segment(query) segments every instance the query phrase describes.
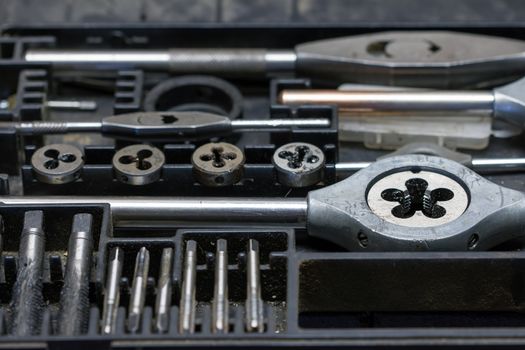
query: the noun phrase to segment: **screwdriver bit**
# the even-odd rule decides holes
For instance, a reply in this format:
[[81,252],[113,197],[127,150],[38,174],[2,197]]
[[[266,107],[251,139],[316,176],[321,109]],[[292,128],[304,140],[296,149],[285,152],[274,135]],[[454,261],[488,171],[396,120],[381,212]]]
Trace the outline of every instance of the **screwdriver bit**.
[[263,301],[261,297],[260,264],[259,266],[259,245],[257,241],[251,238],[248,243],[247,260],[247,294],[245,306],[246,328],[247,332],[257,332],[261,333],[264,332],[264,318]]
[[161,261],[161,266],[158,283],[155,307],[155,316],[154,327],[157,332],[162,333],[167,332],[169,328],[169,321],[172,296],[172,283],[171,272],[173,260],[173,248],[164,248],[162,252]]
[[17,277],[12,289],[12,301],[10,307],[11,315],[10,330],[10,334],[19,336],[38,335],[41,329],[43,305],[43,296],[42,291],[43,283],[42,279],[45,247],[45,237],[43,225],[44,216],[42,211],[29,211],[25,213],[23,230],[20,236]]
[[103,334],[111,334],[115,331],[118,309],[120,302],[120,283],[124,259],[124,253],[120,247],[116,247],[111,250],[108,261],[108,266],[107,277],[104,295],[102,320],[101,321],[101,329]]
[[132,333],[137,333],[140,329],[145,300],[148,274],[149,272],[150,255],[148,250],[144,247],[142,247],[137,255],[136,259],[132,285],[127,324],[128,331]]
[[179,318],[179,333],[184,334],[190,334],[194,333],[195,327],[195,314],[196,302],[195,298],[196,290],[196,286],[197,242],[193,240],[186,241],[186,251],[184,260],[183,277],[179,310],[180,315]]
[[227,241],[224,239],[218,239],[215,258],[215,269],[214,296],[212,306],[212,333],[228,333],[229,329],[229,311],[228,288],[228,264]]
[[58,334],[65,335],[75,335],[84,334],[87,330],[89,318],[89,286],[92,258],[93,243],[92,228],[93,219],[91,214],[76,214],[73,219],[73,224],[68,246],[68,255],[64,280],[60,298],[60,306],[58,320]]

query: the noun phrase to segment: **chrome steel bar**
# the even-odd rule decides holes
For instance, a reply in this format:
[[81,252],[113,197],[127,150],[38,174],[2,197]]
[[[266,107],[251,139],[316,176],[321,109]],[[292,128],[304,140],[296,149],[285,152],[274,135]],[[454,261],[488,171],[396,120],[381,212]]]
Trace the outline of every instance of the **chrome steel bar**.
[[78,69],[119,69],[132,68],[159,71],[169,71],[174,73],[183,74],[199,72],[199,74],[215,74],[230,76],[265,76],[269,73],[283,71],[293,71],[295,67],[296,56],[294,52],[289,50],[241,49],[224,49],[213,48],[209,49],[179,49],[157,50],[92,50],[88,51],[51,49],[29,49],[25,55],[25,60],[31,62],[42,62],[51,63],[56,70]]
[[325,104],[337,105],[341,115],[361,115],[366,114],[389,115],[415,115],[430,114],[443,116],[448,115],[456,116],[459,114],[492,115],[494,110],[495,97],[493,91],[415,91],[411,90],[403,91],[350,91],[328,90],[316,90],[305,89],[301,90],[283,90],[278,97],[279,102],[289,105]]
[[133,224],[143,222],[161,224],[190,225],[197,222],[201,226],[206,224],[210,225],[218,223],[240,223],[289,224],[295,227],[304,227],[306,218],[307,205],[305,199],[273,198],[203,198],[135,197],[50,197],[20,196],[22,197],[0,197],[0,203],[9,204],[58,204],[62,205],[71,204],[101,204],[106,203],[110,205],[114,224],[118,226],[124,226],[128,223]]
[[228,287],[228,262],[227,241],[224,239],[218,239],[217,244],[215,258],[215,269],[214,292],[214,296],[212,306],[212,323],[211,327],[213,333],[228,333],[229,329],[229,310]]
[[195,314],[196,302],[195,298],[196,290],[196,284],[197,246],[197,242],[192,240],[186,241],[186,248],[184,262],[182,286],[181,287],[181,295],[179,307],[179,333],[184,334],[192,334],[195,330]]
[[149,251],[143,246],[139,251],[136,257],[135,266],[128,311],[127,327],[129,332],[136,333],[140,331],[140,329],[144,307],[149,269],[150,257]]
[[264,332],[264,316],[263,301],[261,295],[261,289],[259,253],[259,245],[257,241],[251,238],[248,243],[247,256],[247,295],[245,305],[246,331],[251,332]]
[[155,306],[155,316],[154,327],[157,332],[164,333],[169,330],[170,314],[170,310],[172,298],[172,279],[171,275],[173,260],[173,248],[164,248],[162,252],[160,273],[158,283],[157,294]]
[[120,247],[116,247],[111,250],[108,261],[107,279],[104,293],[103,310],[101,322],[101,330],[103,334],[111,334],[115,332],[118,308],[120,303],[120,283],[124,259],[124,252]]
[[[492,159],[478,158],[471,161],[470,167],[476,172],[484,175],[498,173],[502,173],[521,172],[525,171],[525,158],[496,158]],[[373,162],[346,162],[342,163],[337,163],[335,166],[337,175],[340,177],[344,177],[349,176],[362,169],[369,166]]]

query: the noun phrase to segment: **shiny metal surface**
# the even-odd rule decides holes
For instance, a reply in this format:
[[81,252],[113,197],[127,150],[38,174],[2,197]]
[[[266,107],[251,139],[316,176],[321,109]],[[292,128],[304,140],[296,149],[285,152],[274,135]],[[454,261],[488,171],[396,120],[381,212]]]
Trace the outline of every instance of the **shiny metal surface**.
[[108,260],[108,267],[106,283],[104,293],[103,309],[101,323],[101,330],[102,334],[111,334],[115,332],[117,314],[120,302],[120,283],[124,259],[124,253],[121,247],[115,247],[110,252]]
[[325,161],[325,156],[322,150],[316,146],[305,142],[293,142],[283,145],[276,149],[272,157],[272,163],[276,171],[278,180],[282,185],[294,188],[306,187],[314,185],[322,180],[324,175]]
[[164,333],[169,330],[170,316],[170,311],[172,299],[172,279],[171,275],[173,260],[173,248],[164,248],[162,252],[160,272],[158,282],[155,309],[154,330],[160,333]]
[[114,155],[112,159],[112,164],[115,177],[121,182],[129,185],[140,186],[149,184],[157,181],[161,178],[163,167],[165,164],[165,155],[160,149],[146,144],[135,144],[119,149]]
[[[470,165],[471,169],[480,174],[508,173],[525,171],[525,158],[496,158],[492,159],[478,158],[479,159],[473,158]],[[336,172],[338,177],[347,177],[358,171],[371,165],[374,162],[344,162],[335,164]]]
[[63,184],[73,182],[80,178],[84,163],[84,157],[83,150],[74,145],[66,144],[49,144],[38,149],[34,152],[31,158],[31,164],[34,177],[41,182],[49,184]]
[[200,226],[212,225],[218,223],[226,224],[233,223],[244,223],[287,224],[296,227],[305,227],[307,205],[305,199],[245,198],[201,198],[139,197],[65,197],[58,196],[52,197],[20,196],[22,197],[0,197],[0,203],[11,204],[99,204],[108,203],[111,208],[113,221],[116,226],[124,226],[128,224],[145,223],[149,226],[154,225],[191,225],[196,223]]
[[201,146],[196,149],[191,156],[192,172],[195,179],[204,186],[215,187],[230,186],[238,182],[242,179],[244,172],[245,156],[242,150],[232,144],[224,142],[217,142],[215,143],[208,143]]
[[76,214],[73,219],[73,225],[68,246],[68,255],[63,285],[60,298],[60,307],[58,315],[58,333],[62,335],[77,335],[84,334],[87,330],[89,318],[89,283],[92,260],[93,241],[92,230],[92,223],[93,219],[91,214]]
[[96,111],[98,107],[96,101],[80,101],[58,100],[50,100],[45,103],[46,107],[57,110],[68,110],[89,111]]
[[259,253],[259,245],[257,241],[251,238],[248,243],[247,252],[247,295],[245,305],[245,323],[246,331],[251,332],[256,332],[260,333],[264,332],[264,307],[261,295],[261,289]]
[[196,302],[195,298],[196,290],[196,278],[197,270],[196,272],[197,258],[197,242],[192,240],[186,241],[186,246],[184,258],[183,277],[181,291],[181,295],[179,307],[179,333],[184,334],[192,334],[195,330],[195,324]]
[[250,76],[263,77],[270,72],[293,71],[296,57],[293,51],[257,49],[222,49],[218,48],[208,49],[188,49],[148,50],[92,50],[88,51],[76,50],[44,49],[30,49],[25,54],[25,60],[31,62],[47,62],[52,63],[54,68],[59,70],[88,69],[123,69],[130,68],[159,71],[169,71],[173,73],[184,74],[190,73],[209,74],[228,76]]
[[148,275],[149,271],[150,257],[149,251],[143,246],[139,251],[136,257],[134,273],[128,310],[127,328],[130,333],[136,333],[140,331],[145,300]]
[[10,307],[11,313],[10,322],[7,323],[9,334],[20,336],[38,335],[41,329],[43,301],[43,293],[42,295],[45,243],[45,235],[43,225],[44,217],[42,211],[26,211],[24,218],[24,226],[21,233],[18,254],[18,267],[16,280],[12,288],[12,297]]
[[245,120],[241,119],[233,120],[231,122],[232,129],[237,132],[245,131],[251,129],[255,129],[258,131],[270,131],[278,129],[282,129],[286,130],[292,127],[302,127],[321,128],[330,126],[330,120],[328,119],[313,118],[303,119],[276,119],[254,120]]
[[214,295],[212,303],[212,320],[211,329],[213,333],[229,333],[229,309],[228,286],[228,260],[227,241],[224,239],[219,239],[216,244],[215,265]]
[[447,115],[469,114],[480,115],[493,115],[495,97],[492,91],[368,91],[306,90],[285,90],[281,92],[278,98],[281,103],[288,105],[322,104],[337,105],[341,115],[420,115],[424,114]]
[[274,72],[295,72],[299,75],[336,82],[358,82],[368,84],[433,87],[461,87],[487,81],[518,76],[525,73],[524,62],[525,42],[518,40],[466,33],[439,31],[393,31],[319,40],[300,44],[291,50],[195,48],[185,49],[181,48],[161,50],[97,50],[30,49],[25,52],[25,61],[52,63],[55,69],[138,69],[170,71],[181,74],[193,73],[263,78]]
[[99,122],[47,121],[13,122],[0,122],[0,129],[14,130],[21,135],[37,135],[94,132],[112,137],[145,138],[151,138],[171,140],[186,140],[208,138],[231,134],[233,132],[287,131],[293,128],[322,128],[330,126],[330,120],[324,118],[243,120],[232,120],[224,116],[202,112],[138,112],[105,117]]

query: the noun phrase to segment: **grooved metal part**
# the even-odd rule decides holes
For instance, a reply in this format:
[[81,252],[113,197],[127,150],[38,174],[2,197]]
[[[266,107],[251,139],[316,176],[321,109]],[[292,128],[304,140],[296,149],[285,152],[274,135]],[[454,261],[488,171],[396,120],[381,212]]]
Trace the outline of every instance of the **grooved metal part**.
[[165,163],[165,157],[163,152],[157,148],[152,146],[139,144],[125,147],[116,152],[112,160],[113,167],[116,177],[120,182],[132,185],[147,185],[160,179],[162,172],[162,168]]
[[[367,194],[367,203],[374,214],[387,221],[401,226],[416,227],[432,227],[448,223],[458,218],[466,209],[469,201],[468,194],[463,185],[459,184],[457,180],[439,173],[428,171],[413,171],[407,170],[390,174],[374,182]],[[432,198],[434,194],[441,189],[450,190],[453,198]],[[420,181],[424,187],[415,193],[411,193],[410,182]],[[396,199],[385,199],[388,190],[398,191],[403,197]],[[445,211],[437,215],[432,215],[434,205],[438,205]],[[400,204],[403,208],[403,214],[409,214],[410,216],[401,215],[395,216],[395,210]],[[412,208],[420,203],[420,208]]]
[[51,144],[37,149],[31,158],[31,163],[35,178],[42,182],[50,184],[62,184],[72,182],[76,180],[81,176],[81,172],[84,165],[84,155],[81,149],[75,146],[66,144]]

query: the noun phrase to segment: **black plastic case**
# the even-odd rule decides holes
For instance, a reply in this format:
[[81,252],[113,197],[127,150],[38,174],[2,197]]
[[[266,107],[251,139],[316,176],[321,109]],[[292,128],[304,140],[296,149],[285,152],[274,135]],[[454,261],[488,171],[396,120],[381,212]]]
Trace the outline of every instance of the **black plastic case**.
[[[353,253],[321,240],[308,237],[304,229],[256,226],[206,228],[122,229],[112,227],[108,205],[62,205],[26,207],[0,204],[0,214],[4,221],[2,262],[0,269],[0,347],[65,349],[160,348],[256,347],[261,348],[410,348],[468,348],[525,347],[525,259],[519,242],[499,247],[490,252]],[[341,160],[374,160],[381,152],[365,150],[358,145],[339,145],[335,127],[266,134],[229,140],[243,147],[247,158],[244,180],[231,187],[208,188],[196,183],[192,176],[190,156],[199,143],[157,144],[165,152],[167,160],[161,180],[151,185],[134,187],[120,183],[112,176],[111,159],[115,150],[130,143],[126,140],[115,143],[93,135],[85,148],[86,164],[80,181],[60,186],[43,184],[34,178],[29,160],[36,147],[59,140],[61,136],[18,139],[14,130],[7,130],[0,137],[0,173],[11,175],[0,175],[0,194],[8,195],[8,184],[28,195],[104,195],[304,197],[308,191],[337,181],[334,164]],[[94,114],[47,112],[44,101],[62,97],[84,97],[82,89],[73,86],[58,88],[50,66],[23,62],[24,49],[36,47],[100,48],[240,47],[290,48],[301,42],[379,30],[372,27],[251,27],[216,25],[163,26],[141,25],[132,26],[87,26],[8,27],[0,39],[0,100],[16,95],[15,111],[0,111],[0,121],[91,118],[140,110],[142,93],[152,87],[150,81],[165,77],[136,70],[118,71],[111,79],[117,82],[112,90],[85,97],[96,99],[102,107]],[[16,277],[16,257],[24,212],[33,209],[43,210],[47,237],[44,282],[45,312],[40,336],[22,338],[6,335],[6,322],[11,288]],[[91,308],[88,333],[74,337],[55,335],[57,309],[73,215],[78,213],[93,214],[95,243],[90,289]],[[306,141],[321,147],[327,156],[327,168],[324,182],[310,188],[292,190],[278,184],[270,158],[276,148],[291,141]],[[303,80],[282,76],[273,81],[233,80],[245,95],[244,118],[327,117],[337,126],[337,114],[330,106],[305,107],[295,110],[275,104],[276,91],[284,85],[302,84]],[[262,295],[265,302],[265,330],[262,334],[246,333],[243,323],[247,241],[256,238],[261,248]],[[214,255],[216,240],[227,239],[230,260],[228,269],[231,310],[230,334],[213,335],[210,330],[210,302],[213,296]],[[197,287],[197,331],[191,335],[180,335],[177,326],[184,248],[188,239],[196,240],[198,247]],[[99,327],[109,250],[116,245],[123,248],[125,256],[117,330],[114,335],[101,335]],[[136,252],[144,246],[150,250],[151,262],[142,332],[129,335],[124,326]],[[170,332],[163,334],[153,332],[151,326],[161,250],[173,246],[175,253],[173,268],[173,300]],[[473,153],[488,156],[515,156],[523,154],[521,136],[507,141],[495,140],[486,151]],[[448,29],[525,39],[523,29],[499,27],[468,28],[450,27]],[[523,190],[525,186],[520,174],[492,176],[492,180]]]

